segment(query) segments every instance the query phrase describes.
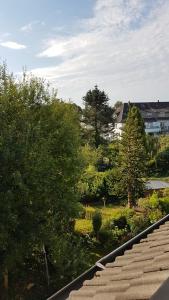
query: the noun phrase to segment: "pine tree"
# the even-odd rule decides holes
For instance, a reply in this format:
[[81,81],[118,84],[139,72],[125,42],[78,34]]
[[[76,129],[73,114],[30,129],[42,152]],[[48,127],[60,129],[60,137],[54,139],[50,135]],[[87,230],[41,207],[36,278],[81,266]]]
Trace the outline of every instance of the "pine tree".
[[84,119],[83,121],[85,125],[86,130],[85,134],[89,142],[94,144],[97,149],[100,144],[101,144],[108,138],[109,134],[113,132],[114,124],[113,113],[114,115],[114,109],[109,106],[108,103],[109,99],[107,95],[106,95],[104,91],[100,91],[96,85],[94,89],[93,90],[89,90],[83,98],[85,106],[84,113]]
[[146,167],[145,169],[146,159],[146,139],[144,122],[142,118],[139,109],[136,106],[130,107],[126,121],[123,130],[120,149],[120,162],[122,174],[122,178],[123,186],[127,191],[128,197],[128,207],[132,207],[134,205],[137,198],[143,192],[144,188],[144,182],[143,178],[145,175]]

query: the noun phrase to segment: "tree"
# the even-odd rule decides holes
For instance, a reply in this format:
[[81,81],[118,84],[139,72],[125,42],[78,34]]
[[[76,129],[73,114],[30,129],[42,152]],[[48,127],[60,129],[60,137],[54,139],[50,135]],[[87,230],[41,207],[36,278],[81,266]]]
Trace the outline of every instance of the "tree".
[[[6,66],[1,66],[0,71],[0,178],[0,262],[1,267],[0,282],[0,293],[3,300],[4,286],[8,291],[9,298],[15,299],[15,295],[20,298],[27,299],[27,296],[22,294],[27,291],[26,287],[30,282],[40,287],[44,286],[44,262],[42,254],[43,244],[48,250],[48,257],[51,252],[54,258],[53,265],[57,264],[56,257],[58,257],[61,249],[56,250],[57,235],[60,240],[63,235],[69,237],[73,234],[70,224],[78,212],[78,198],[76,190],[76,184],[81,172],[82,166],[80,154],[80,130],[79,117],[73,106],[58,100],[55,93],[50,93],[49,88],[43,80],[32,77],[28,78],[25,74],[20,81],[16,81],[14,77],[6,71]],[[61,277],[64,278],[64,271],[73,276],[70,262],[69,271],[64,269]],[[8,289],[8,274],[10,279],[10,284]],[[57,272],[57,268],[52,270],[53,274]],[[38,299],[32,295],[28,298]]]
[[98,239],[98,234],[100,229],[102,225],[102,216],[100,212],[98,211],[96,211],[93,216],[92,220],[93,230],[96,236],[96,239]]
[[147,134],[149,135],[146,135],[146,144],[147,154],[149,158],[150,159],[152,160],[153,158],[154,160],[157,155],[160,149],[160,144],[159,137],[151,135]]
[[93,90],[89,90],[83,98],[83,99],[85,106],[83,113],[83,118],[85,134],[90,143],[95,145],[96,148],[110,137],[108,136],[113,133],[114,123],[113,114],[114,116],[114,109],[109,106],[108,103],[109,99],[107,95],[106,95],[104,91],[100,91],[96,85]]
[[135,203],[136,198],[143,192],[144,186],[144,182],[143,177],[145,176],[146,152],[146,138],[145,133],[144,122],[139,111],[137,107],[131,106],[129,110],[125,125],[124,125],[121,142],[120,149],[120,163],[122,175],[122,180],[124,188],[126,188],[128,196],[128,207],[132,207]]
[[114,105],[115,111],[121,108],[123,104],[123,102],[121,101],[116,101],[116,103]]

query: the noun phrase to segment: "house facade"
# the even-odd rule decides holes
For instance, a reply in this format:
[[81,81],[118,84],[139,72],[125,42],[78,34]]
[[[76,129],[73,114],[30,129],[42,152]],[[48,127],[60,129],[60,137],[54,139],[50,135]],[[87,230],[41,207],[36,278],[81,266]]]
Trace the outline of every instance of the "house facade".
[[138,107],[144,120],[145,124],[145,130],[147,134],[157,135],[162,134],[169,134],[169,102],[162,102],[159,101],[155,102],[151,102],[127,103],[123,103],[121,107],[117,110],[116,115],[115,132],[116,136],[120,137],[122,133],[122,129],[125,123],[129,109],[129,107],[134,106]]

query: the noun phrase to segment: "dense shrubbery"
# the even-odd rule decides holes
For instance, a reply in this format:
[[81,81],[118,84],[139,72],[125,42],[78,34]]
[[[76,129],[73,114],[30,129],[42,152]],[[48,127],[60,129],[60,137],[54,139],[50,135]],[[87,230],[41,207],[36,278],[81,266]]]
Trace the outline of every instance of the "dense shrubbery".
[[149,162],[148,160],[147,165],[148,174],[152,176],[152,175],[161,176],[167,176],[169,173],[169,137],[167,134],[166,136],[162,136],[159,138],[157,138],[154,140],[155,142],[154,146],[150,148],[149,153],[152,153],[152,148],[156,147],[156,151],[153,151],[153,156],[152,154],[149,158]]
[[[133,209],[126,208],[112,209],[107,209],[108,217],[104,214],[106,210],[105,208],[100,209],[100,214],[96,211],[94,214],[94,208],[92,207],[86,209],[93,212],[95,217],[96,215],[99,221],[99,225],[95,231],[95,235],[92,234],[92,229],[91,220],[79,220],[82,222],[87,221],[86,233],[90,234],[92,237],[97,236],[98,243],[95,246],[96,253],[99,246],[99,252],[101,256],[111,251],[132,237],[136,235],[144,230],[152,224],[162,218],[164,215],[169,213],[169,190],[165,189],[160,197],[156,192],[150,197],[139,199],[138,205],[141,209],[141,212],[137,212]],[[101,228],[100,226],[101,224],[100,219],[101,213],[103,220]],[[81,232],[85,233],[83,230]]]

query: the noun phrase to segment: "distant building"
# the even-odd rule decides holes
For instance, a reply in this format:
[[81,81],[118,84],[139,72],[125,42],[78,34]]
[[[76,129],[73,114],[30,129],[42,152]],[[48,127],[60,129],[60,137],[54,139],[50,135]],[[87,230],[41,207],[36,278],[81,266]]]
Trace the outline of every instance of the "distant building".
[[115,134],[120,137],[122,132],[122,129],[125,123],[129,109],[129,106],[134,106],[138,107],[144,120],[145,124],[145,130],[147,134],[157,135],[162,134],[169,134],[169,102],[164,102],[156,101],[158,102],[153,102],[127,103],[123,103],[122,106],[117,109],[116,113]]

